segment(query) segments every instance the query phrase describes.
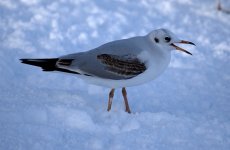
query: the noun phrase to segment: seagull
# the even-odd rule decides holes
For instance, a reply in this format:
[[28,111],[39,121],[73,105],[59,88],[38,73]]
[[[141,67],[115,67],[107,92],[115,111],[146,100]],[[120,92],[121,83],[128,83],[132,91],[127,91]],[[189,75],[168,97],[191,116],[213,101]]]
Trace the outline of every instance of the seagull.
[[92,84],[93,84],[110,88],[107,111],[110,111],[111,109],[114,93],[116,88],[122,88],[122,94],[124,99],[125,109],[126,113],[131,113],[131,111],[128,102],[126,87],[134,86],[142,84],[150,81],[154,79],[160,75],[166,69],[170,62],[171,56],[171,50],[177,50],[192,55],[190,52],[176,45],[177,43],[195,45],[194,43],[187,41],[178,39],[176,35],[170,31],[166,29],[158,29],[151,32],[144,36],[138,36],[126,39],[118,40],[107,43],[98,47],[85,52],[82,52],[65,55],[57,58],[28,59],[20,59],[22,63],[31,65],[41,67],[43,71],[49,72],[52,71],[56,71],[74,74],[80,78]]

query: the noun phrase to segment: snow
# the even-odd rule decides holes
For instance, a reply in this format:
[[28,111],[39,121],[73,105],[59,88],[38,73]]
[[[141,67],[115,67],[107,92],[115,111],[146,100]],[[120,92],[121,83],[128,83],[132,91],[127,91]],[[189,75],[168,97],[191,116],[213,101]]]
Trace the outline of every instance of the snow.
[[[125,150],[123,149],[186,150],[200,149],[205,150],[228,150],[230,146],[230,68],[229,64],[230,52],[230,15],[216,11],[216,1],[212,0],[201,1],[197,0],[176,0],[168,1],[146,0],[137,1],[119,0],[109,1],[103,0],[99,1],[83,0],[76,1],[72,0],[47,1],[41,0],[23,0],[19,1],[7,0],[0,0],[0,71],[1,75],[0,82],[0,150],[7,150],[32,149],[30,150],[97,149]],[[120,89],[116,89],[111,113],[106,111],[109,89],[88,84],[72,75],[53,73],[44,73],[40,69],[20,63],[19,58],[55,57],[71,53],[85,51],[112,40],[146,34],[152,30],[163,27],[171,30],[182,39],[194,42],[198,46],[194,47],[182,45],[194,55],[190,56],[177,52],[173,52],[170,66],[157,80],[138,86],[127,88],[129,101],[132,114],[125,113]],[[229,1],[221,0],[223,6],[230,9]]]

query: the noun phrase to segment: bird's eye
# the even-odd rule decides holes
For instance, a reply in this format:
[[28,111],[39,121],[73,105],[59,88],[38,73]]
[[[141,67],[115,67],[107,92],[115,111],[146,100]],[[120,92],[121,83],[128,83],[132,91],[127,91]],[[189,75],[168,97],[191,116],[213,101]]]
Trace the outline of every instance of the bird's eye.
[[158,38],[154,38],[155,42],[158,43],[159,43],[159,39]]
[[165,41],[168,42],[172,41],[171,40],[171,38],[169,37],[165,37]]

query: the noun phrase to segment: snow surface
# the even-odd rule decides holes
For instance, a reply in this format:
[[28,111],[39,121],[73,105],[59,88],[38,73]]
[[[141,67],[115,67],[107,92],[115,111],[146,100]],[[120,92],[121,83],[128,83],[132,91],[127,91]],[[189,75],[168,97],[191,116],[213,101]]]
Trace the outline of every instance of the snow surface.
[[[88,149],[123,150],[131,149],[176,150],[226,150],[230,149],[230,48],[230,15],[216,11],[216,0],[173,0],[169,1],[147,0],[115,0],[111,1],[105,0],[61,0],[57,1],[33,0],[0,0],[0,117],[0,150],[41,150]],[[173,52],[170,67],[156,80],[146,84],[127,89],[132,115],[125,113],[120,89],[116,90],[113,106],[111,112],[106,112],[108,93],[110,89],[89,85],[74,76],[55,73],[44,73],[40,69],[19,63],[20,58],[56,57],[61,55],[88,50],[109,41],[139,35],[143,35],[154,29],[165,27],[169,29],[181,38],[196,43],[197,47],[187,46],[182,46],[192,52],[193,57],[179,52]],[[224,6],[230,9],[229,0],[222,0]]]

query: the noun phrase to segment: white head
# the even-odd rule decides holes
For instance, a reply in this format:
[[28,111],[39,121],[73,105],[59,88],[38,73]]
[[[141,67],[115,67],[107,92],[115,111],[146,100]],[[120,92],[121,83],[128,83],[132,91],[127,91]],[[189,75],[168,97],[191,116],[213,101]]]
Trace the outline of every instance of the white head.
[[155,30],[151,32],[147,35],[153,44],[159,47],[161,47],[162,50],[166,50],[168,51],[175,50],[179,50],[191,55],[192,55],[191,53],[186,50],[175,45],[175,43],[177,43],[190,44],[195,45],[194,43],[187,41],[178,39],[175,34],[174,34],[170,31],[166,29],[159,29]]

